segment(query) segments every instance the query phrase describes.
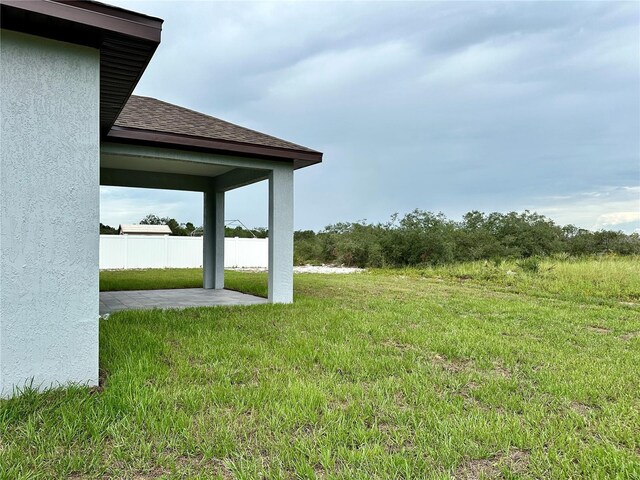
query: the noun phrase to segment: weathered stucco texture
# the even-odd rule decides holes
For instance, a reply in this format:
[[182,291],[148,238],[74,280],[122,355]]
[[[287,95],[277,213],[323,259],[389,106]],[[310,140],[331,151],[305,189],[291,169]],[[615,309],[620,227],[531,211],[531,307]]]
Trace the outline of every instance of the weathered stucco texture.
[[98,370],[99,153],[99,50],[2,30],[0,45],[0,289],[0,396],[11,395],[15,387],[33,386],[43,388],[71,383],[97,384]]

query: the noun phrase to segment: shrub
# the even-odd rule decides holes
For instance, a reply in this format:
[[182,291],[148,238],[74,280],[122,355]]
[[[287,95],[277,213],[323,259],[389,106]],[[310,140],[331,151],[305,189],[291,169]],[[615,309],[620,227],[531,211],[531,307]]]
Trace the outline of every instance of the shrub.
[[537,273],[540,269],[540,258],[550,256],[566,257],[610,253],[625,255],[640,254],[640,235],[608,231],[592,232],[572,226],[560,227],[549,219],[534,212],[486,213],[475,211],[465,214],[461,222],[456,222],[446,218],[442,213],[435,213],[416,209],[401,218],[395,213],[387,223],[372,224],[362,221],[352,223],[346,222],[330,225],[317,234],[311,231],[295,232],[295,263],[335,263],[363,267],[397,267],[423,265],[442,265],[472,261],[487,260],[499,262],[505,259],[520,259],[518,263],[523,272]]
[[541,263],[539,258],[535,257],[526,257],[517,262],[518,267],[520,267],[524,272],[531,273],[539,273],[540,269],[540,265]]

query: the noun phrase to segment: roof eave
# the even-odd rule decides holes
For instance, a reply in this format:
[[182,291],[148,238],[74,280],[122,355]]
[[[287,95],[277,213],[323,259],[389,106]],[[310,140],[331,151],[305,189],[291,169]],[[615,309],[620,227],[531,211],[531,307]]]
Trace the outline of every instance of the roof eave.
[[105,139],[107,142],[139,144],[152,146],[200,151],[218,154],[284,161],[292,161],[295,169],[322,163],[323,153],[311,150],[297,150],[219,139],[215,139],[132,128],[114,126],[109,132]]
[[62,0],[23,1],[17,0],[0,0],[0,24],[1,28],[38,36],[100,49],[100,127],[102,135],[106,134],[113,125],[134,89],[160,43],[163,20],[123,9],[96,2],[82,2]]
[[[106,32],[116,33],[157,43],[161,41],[161,27],[164,20],[135,12],[99,3],[86,1],[50,0],[31,1],[17,0],[0,0],[0,5],[47,17],[52,20],[69,22],[99,29]],[[69,32],[46,31],[35,33],[52,38],[56,36],[63,36]],[[91,39],[78,36],[73,43],[85,43]],[[3,19],[3,28],[12,28],[4,25],[6,19]],[[8,21],[15,21],[11,17]]]

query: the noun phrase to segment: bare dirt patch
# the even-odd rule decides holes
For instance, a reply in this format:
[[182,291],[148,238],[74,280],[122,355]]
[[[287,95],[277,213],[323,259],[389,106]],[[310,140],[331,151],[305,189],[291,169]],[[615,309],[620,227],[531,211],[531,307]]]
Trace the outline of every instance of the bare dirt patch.
[[640,303],[634,302],[622,301],[618,304],[626,306],[635,307],[640,306]]
[[169,474],[170,472],[166,469],[162,467],[157,466],[147,471],[141,472],[137,472],[133,474],[133,478],[136,480],[156,479]]
[[[225,480],[235,478],[232,470],[228,468],[226,459],[217,459],[205,460],[202,455],[189,456],[181,455],[175,459],[176,466],[180,474],[180,478],[191,478],[197,474],[203,475],[207,478],[216,476]],[[178,472],[172,472],[174,475]],[[166,477],[157,477],[161,479]]]
[[417,350],[415,346],[408,344],[401,343],[394,340],[387,340],[381,343],[386,347],[392,348],[396,349],[400,351],[404,351]]
[[621,335],[621,337],[620,338],[627,341],[632,339],[635,338],[639,338],[640,336],[640,331],[637,331],[633,332],[629,332],[625,334]]
[[512,374],[511,370],[506,367],[499,362],[493,362],[493,373],[498,376],[504,378],[512,378]]
[[530,453],[519,449],[512,449],[506,454],[501,453],[485,459],[468,459],[459,467],[454,471],[454,478],[458,480],[478,480],[482,478],[503,478],[502,472],[501,468],[506,467],[513,473],[517,474],[525,472],[528,466],[530,458]]
[[482,477],[497,478],[500,473],[497,462],[493,457],[489,459],[472,459],[465,462],[461,467],[457,469],[453,477],[458,480],[474,480],[482,478]]
[[593,407],[583,403],[575,401],[571,401],[571,408],[575,411],[581,415],[586,416],[590,414],[593,409]]
[[404,392],[400,391],[399,391],[394,394],[394,403],[399,410],[403,411],[407,411],[411,408],[408,401],[406,396],[405,396]]
[[439,354],[435,354],[432,358],[432,362],[447,371],[451,372],[456,373],[469,370],[473,366],[473,362],[469,360],[459,359],[449,359]]
[[479,388],[480,386],[479,384],[473,381],[469,381],[459,390],[458,394],[467,402],[474,405],[479,405],[480,403],[473,395],[473,391]]
[[530,452],[518,449],[512,449],[509,453],[508,457],[510,470],[514,473],[522,473],[526,471],[528,467],[530,460]]
[[100,367],[99,372],[99,378],[98,385],[89,388],[89,394],[92,395],[98,394],[103,392],[104,391],[107,380],[108,374],[106,370]]
[[597,326],[588,326],[587,329],[589,331],[600,334],[606,334],[611,333],[611,330],[603,327]]

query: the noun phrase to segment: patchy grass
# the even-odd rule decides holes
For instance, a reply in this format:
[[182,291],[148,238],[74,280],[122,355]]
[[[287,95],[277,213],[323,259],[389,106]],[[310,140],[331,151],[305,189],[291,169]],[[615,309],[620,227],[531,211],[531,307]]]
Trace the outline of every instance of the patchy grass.
[[523,262],[477,262],[419,269],[377,271],[383,274],[418,276],[435,281],[454,280],[474,286],[487,287],[507,292],[522,293],[532,296],[560,298],[572,301],[612,304],[623,302],[627,304],[640,306],[640,257],[626,257],[604,256],[593,258],[579,258],[534,260],[539,265],[537,273],[525,268],[527,264]]
[[[103,388],[57,390],[39,394],[28,390],[22,397],[0,402],[0,478],[464,478],[640,478],[640,311],[636,305],[640,275],[637,260],[616,260],[604,264],[591,261],[542,265],[538,274],[484,275],[482,265],[344,275],[296,275],[296,304],[115,313],[101,323],[101,366],[105,379]],[[199,282],[199,272],[104,272],[102,288],[183,285],[190,278]],[[233,287],[254,293],[265,291],[265,274],[229,272],[227,282]]]

